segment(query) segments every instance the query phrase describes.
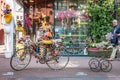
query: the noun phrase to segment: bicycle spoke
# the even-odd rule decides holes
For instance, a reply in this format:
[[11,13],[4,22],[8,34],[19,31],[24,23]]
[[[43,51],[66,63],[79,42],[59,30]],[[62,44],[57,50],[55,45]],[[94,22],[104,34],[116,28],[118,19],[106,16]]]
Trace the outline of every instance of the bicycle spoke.
[[[65,68],[69,61],[69,56],[68,53],[65,51],[65,49],[57,47],[54,49],[54,51],[53,51],[54,52],[53,55],[50,55],[50,57],[51,59],[45,63],[48,65],[48,67],[50,67],[51,69],[54,69],[54,70],[59,70],[59,69],[62,69]],[[60,55],[64,52],[65,56]],[[55,52],[54,51],[55,51]]]
[[[10,63],[11,68],[18,71],[23,69],[26,68],[29,63],[31,59],[31,55],[29,54],[26,53],[28,52],[23,51],[23,53],[22,53],[19,51],[24,49],[22,49],[18,50],[11,58]],[[22,54],[22,55],[21,56],[21,54]]]

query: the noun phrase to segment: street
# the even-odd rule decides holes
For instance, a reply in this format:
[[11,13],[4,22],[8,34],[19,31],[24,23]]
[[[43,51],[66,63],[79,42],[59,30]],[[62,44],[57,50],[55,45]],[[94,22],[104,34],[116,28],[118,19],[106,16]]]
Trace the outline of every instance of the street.
[[34,59],[33,57],[28,67],[25,69],[21,71],[15,71],[11,69],[10,64],[10,59],[6,59],[2,53],[0,56],[0,80],[114,80],[112,79],[116,80],[120,80],[120,61],[112,61],[113,69],[109,72],[94,72],[89,69],[88,61],[92,58],[90,57],[70,57],[70,60],[66,68],[62,70],[53,70],[49,69],[47,65],[46,64],[42,64],[36,63],[35,57]]

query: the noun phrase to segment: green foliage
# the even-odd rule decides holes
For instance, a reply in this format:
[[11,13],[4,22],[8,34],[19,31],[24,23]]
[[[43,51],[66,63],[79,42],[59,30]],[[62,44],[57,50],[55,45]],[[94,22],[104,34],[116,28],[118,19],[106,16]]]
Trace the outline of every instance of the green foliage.
[[118,5],[116,12],[117,10],[117,16],[120,17],[120,6]]
[[89,0],[88,3],[88,5],[87,9],[89,13],[90,16],[89,25],[91,29],[91,32],[90,30],[93,39],[95,43],[96,42],[100,42],[103,41],[104,37],[103,39],[103,36],[106,35],[106,33],[111,31],[112,27],[113,14],[112,16],[114,7],[113,3],[113,0],[96,0],[92,1],[94,0]]

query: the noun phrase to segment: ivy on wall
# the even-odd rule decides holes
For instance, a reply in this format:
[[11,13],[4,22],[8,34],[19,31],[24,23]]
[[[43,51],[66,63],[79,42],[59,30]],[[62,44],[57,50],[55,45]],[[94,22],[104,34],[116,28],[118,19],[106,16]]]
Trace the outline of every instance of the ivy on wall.
[[110,32],[112,28],[113,13],[114,7],[113,0],[90,0],[88,1],[88,5],[87,9],[90,17],[89,24],[89,25],[91,29],[90,33],[94,42],[100,42],[104,40],[103,36],[107,34],[107,32]]

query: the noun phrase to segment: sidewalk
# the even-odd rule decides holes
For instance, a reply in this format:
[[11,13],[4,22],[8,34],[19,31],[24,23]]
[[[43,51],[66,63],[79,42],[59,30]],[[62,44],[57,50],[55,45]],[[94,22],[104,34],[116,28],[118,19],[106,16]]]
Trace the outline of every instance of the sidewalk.
[[3,55],[4,53],[4,45],[0,45],[0,55]]
[[49,69],[47,65],[45,64],[36,63],[36,60],[33,56],[30,63],[27,67],[27,68],[21,71],[15,71],[11,69],[10,64],[10,59],[7,59],[0,55],[0,64],[3,64],[1,65],[0,66],[0,80],[120,80],[120,61],[113,61],[111,62],[113,66],[112,70],[109,72],[101,72],[103,71],[98,72],[94,72],[90,70],[88,63],[89,61],[92,57],[70,57],[70,60],[68,64],[65,69],[61,70],[53,70]]
[[111,61],[112,65],[113,66],[111,71],[109,72],[104,72],[102,71],[98,72],[94,72],[90,70],[88,63],[89,61],[92,57],[70,57],[70,60],[68,64],[65,69],[61,70],[52,70],[45,64],[36,63],[36,60],[33,56],[30,63],[27,67],[27,68],[21,71],[15,71],[11,69],[10,64],[10,59],[6,58],[2,55],[1,54],[5,53],[4,52],[4,45],[0,45],[0,64],[1,64],[0,67],[0,80],[120,80],[120,61],[114,60],[116,61]]

